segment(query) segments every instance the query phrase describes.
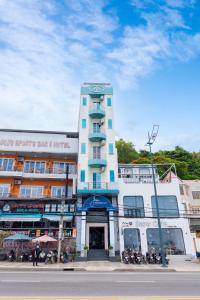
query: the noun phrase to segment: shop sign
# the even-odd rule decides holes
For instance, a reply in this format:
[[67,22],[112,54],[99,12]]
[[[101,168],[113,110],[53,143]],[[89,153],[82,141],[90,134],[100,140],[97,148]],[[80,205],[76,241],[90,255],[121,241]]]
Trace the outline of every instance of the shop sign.
[[23,212],[32,213],[36,213],[40,212],[44,210],[44,204],[22,204],[14,203],[16,204],[11,204],[11,210],[15,212]]
[[[157,220],[151,221],[140,221],[139,220],[132,222],[133,221],[128,222],[130,221],[123,221],[122,223],[122,227],[128,227],[145,228],[158,227],[158,223]],[[164,220],[161,220],[161,226],[163,227],[174,228],[178,226],[175,224],[171,225],[173,224],[168,224],[168,222]]]

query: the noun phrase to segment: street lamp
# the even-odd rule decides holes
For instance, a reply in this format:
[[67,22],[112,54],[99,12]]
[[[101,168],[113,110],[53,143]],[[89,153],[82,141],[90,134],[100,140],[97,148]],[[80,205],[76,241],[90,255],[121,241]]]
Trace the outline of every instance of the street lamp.
[[158,199],[156,183],[154,165],[153,161],[152,146],[154,143],[158,134],[159,129],[159,125],[153,125],[153,128],[151,134],[148,131],[148,140],[146,144],[148,147],[149,145],[149,151],[151,159],[152,175],[153,179],[154,191],[156,205],[156,209],[158,224],[159,238],[161,253],[162,263],[162,267],[167,267],[166,262],[164,249],[162,231],[161,224],[159,207],[158,203]]

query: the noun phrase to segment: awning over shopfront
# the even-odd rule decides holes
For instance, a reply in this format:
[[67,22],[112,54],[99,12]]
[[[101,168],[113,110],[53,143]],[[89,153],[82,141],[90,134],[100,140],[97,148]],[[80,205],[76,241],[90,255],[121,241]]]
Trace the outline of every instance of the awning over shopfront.
[[0,222],[39,222],[41,219],[42,214],[23,214],[7,213],[1,213],[0,216]]
[[[60,214],[46,214],[48,213],[44,214],[43,213],[42,218],[43,218],[47,219],[51,221],[59,221],[60,219]],[[72,215],[64,215],[64,221],[70,222],[72,221],[73,217]]]

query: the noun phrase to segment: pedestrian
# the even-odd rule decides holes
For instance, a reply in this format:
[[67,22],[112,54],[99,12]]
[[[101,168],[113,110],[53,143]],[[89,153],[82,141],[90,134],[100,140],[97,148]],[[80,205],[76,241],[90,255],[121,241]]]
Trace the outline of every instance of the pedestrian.
[[36,245],[36,247],[32,252],[32,256],[33,266],[38,266],[39,257],[40,253],[40,249],[39,245]]

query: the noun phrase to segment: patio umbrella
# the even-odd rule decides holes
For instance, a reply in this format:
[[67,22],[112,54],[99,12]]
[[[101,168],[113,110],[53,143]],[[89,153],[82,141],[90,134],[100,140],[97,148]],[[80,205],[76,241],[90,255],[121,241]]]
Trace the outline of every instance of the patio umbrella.
[[57,240],[56,239],[51,237],[47,235],[42,235],[44,236],[41,236],[32,240],[33,243],[44,243],[53,242],[57,242]]
[[29,241],[33,239],[27,235],[19,233],[18,233],[14,235],[11,235],[5,238],[4,241]]

